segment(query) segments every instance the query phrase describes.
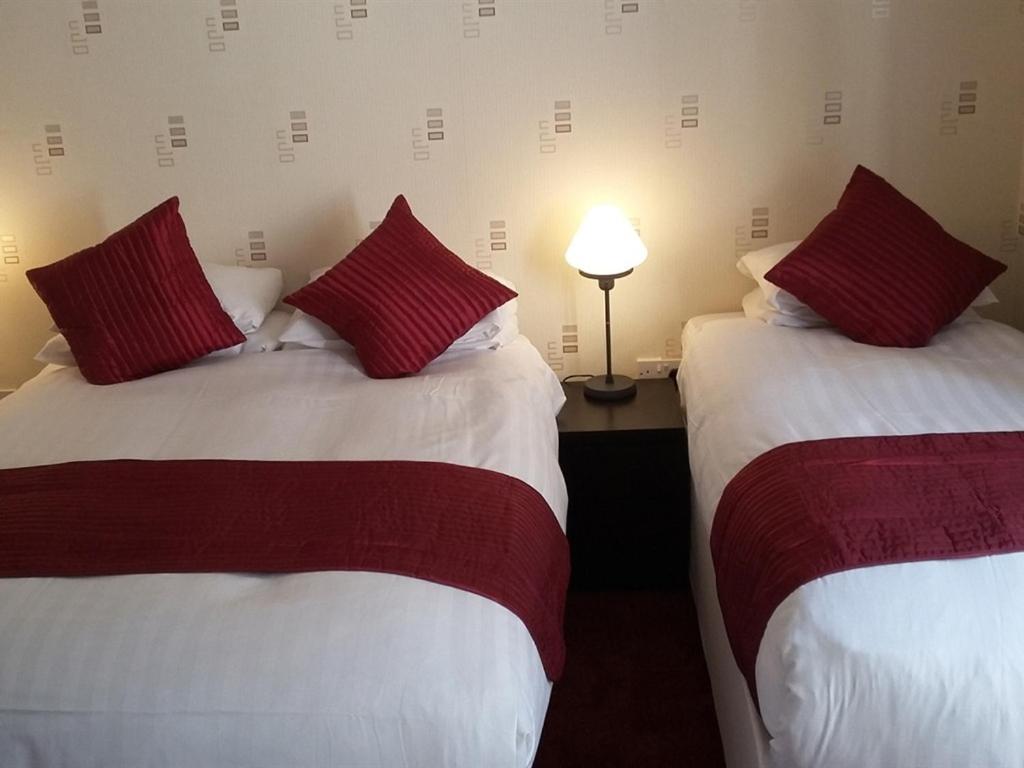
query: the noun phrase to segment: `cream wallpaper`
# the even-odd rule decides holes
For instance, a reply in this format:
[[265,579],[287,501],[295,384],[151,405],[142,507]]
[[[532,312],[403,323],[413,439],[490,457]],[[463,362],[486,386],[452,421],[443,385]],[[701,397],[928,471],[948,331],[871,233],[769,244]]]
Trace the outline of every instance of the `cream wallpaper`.
[[750,248],[803,236],[833,205],[858,161],[888,177],[965,241],[1012,265],[994,289],[1003,301],[992,314],[1024,328],[1022,123],[1024,0],[0,0],[0,389],[17,385],[38,370],[31,358],[47,336],[48,318],[23,273],[97,241],[169,195],[178,194],[195,249],[202,259],[282,267],[294,288],[311,268],[335,262],[377,223],[395,194],[405,193],[420,219],[465,260],[513,279],[521,290],[521,326],[559,373],[595,372],[604,360],[601,291],[566,265],[563,253],[586,209],[599,202],[615,202],[634,220],[651,256],[612,292],[616,368],[634,374],[637,356],[677,355],[680,324],[694,314],[735,309],[749,284],[733,269],[737,257]]

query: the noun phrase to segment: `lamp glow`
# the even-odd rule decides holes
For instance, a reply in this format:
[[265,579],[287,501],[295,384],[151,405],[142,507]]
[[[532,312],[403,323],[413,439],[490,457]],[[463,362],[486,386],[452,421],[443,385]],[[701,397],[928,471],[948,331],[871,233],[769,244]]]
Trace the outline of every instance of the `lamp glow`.
[[625,215],[616,207],[609,205],[599,205],[588,212],[565,253],[566,261],[586,277],[598,280],[599,286],[604,293],[606,357],[606,375],[591,377],[584,385],[584,394],[589,398],[599,400],[621,400],[634,396],[637,392],[635,383],[630,377],[612,374],[611,359],[610,292],[617,278],[625,277],[647,258],[647,249]]
[[613,205],[598,205],[588,212],[569,245],[565,257],[569,264],[586,275],[601,276],[623,275],[640,264],[647,258],[647,249],[623,212]]

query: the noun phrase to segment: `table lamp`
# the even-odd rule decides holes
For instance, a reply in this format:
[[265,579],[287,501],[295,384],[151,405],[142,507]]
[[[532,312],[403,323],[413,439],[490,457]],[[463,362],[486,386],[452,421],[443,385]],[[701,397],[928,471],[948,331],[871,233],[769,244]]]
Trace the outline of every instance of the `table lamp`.
[[604,401],[625,399],[636,395],[636,384],[630,377],[612,374],[611,355],[610,294],[616,279],[630,274],[647,256],[647,249],[623,212],[612,205],[599,205],[588,212],[566,251],[565,260],[585,277],[598,280],[598,285],[604,292],[606,357],[606,375],[592,377],[584,383],[584,394],[589,398]]

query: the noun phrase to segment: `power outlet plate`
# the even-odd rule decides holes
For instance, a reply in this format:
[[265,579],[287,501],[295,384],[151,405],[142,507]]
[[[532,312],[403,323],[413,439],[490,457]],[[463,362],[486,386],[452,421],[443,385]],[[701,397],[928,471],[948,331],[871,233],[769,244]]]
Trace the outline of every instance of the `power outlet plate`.
[[641,358],[637,360],[638,376],[639,379],[659,379],[668,378],[670,371],[679,368],[681,361],[679,358]]

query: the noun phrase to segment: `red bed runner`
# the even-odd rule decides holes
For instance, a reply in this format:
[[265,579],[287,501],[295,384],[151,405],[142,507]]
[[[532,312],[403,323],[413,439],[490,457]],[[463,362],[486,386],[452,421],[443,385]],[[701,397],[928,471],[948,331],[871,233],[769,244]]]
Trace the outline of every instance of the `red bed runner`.
[[726,487],[715,516],[710,539],[720,605],[733,653],[756,702],[755,663],[765,627],[778,605],[797,588],[817,578],[853,568],[914,561],[974,557],[1024,550],[1024,431],[828,439],[783,445],[750,462]]
[[483,595],[515,613],[532,634],[549,680],[559,678],[566,658],[562,627],[569,568],[568,542],[543,497],[522,481],[488,470],[431,462],[270,462],[214,460],[155,461],[113,460],[0,470],[0,577],[54,576],[58,577],[180,572],[244,572],[277,573],[343,570],[378,571],[421,578]]

